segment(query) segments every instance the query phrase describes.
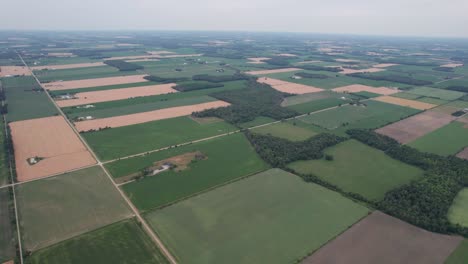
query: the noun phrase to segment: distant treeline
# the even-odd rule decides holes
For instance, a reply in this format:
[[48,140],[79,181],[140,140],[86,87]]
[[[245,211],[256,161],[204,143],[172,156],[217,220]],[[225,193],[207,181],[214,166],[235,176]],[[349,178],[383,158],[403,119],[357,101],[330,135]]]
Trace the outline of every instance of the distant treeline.
[[163,83],[173,83],[189,81],[191,79],[184,77],[161,77],[154,75],[148,75],[150,76],[146,76],[143,78],[149,81]]
[[244,74],[236,73],[232,75],[218,75],[220,76],[214,75],[209,75],[205,74],[197,75],[192,76],[192,80],[197,81],[205,81],[215,83],[225,82],[241,80],[248,80],[252,78],[253,77]]
[[468,86],[449,86],[445,89],[455,91],[464,92],[468,93]]
[[143,66],[127,62],[123,60],[105,60],[104,63],[108,65],[116,68],[120,70],[118,71],[133,71],[140,70],[144,68]]
[[214,93],[209,96],[231,103],[231,106],[207,110],[200,112],[196,112],[192,115],[199,117],[217,117],[223,119],[232,124],[238,124],[251,121],[260,116],[269,117],[278,120],[291,117],[299,114],[297,112],[280,106],[281,103],[287,94],[278,91],[265,84],[258,83],[254,80],[248,80],[247,88],[243,89]]
[[372,131],[360,129],[347,130],[348,135],[370,146],[381,150],[391,157],[411,165],[416,166],[426,171],[424,178],[420,181],[416,181],[386,193],[385,197],[378,205],[379,209],[389,214],[431,231],[443,233],[458,233],[468,237],[468,229],[450,223],[447,218],[448,211],[456,196],[463,187],[468,185],[468,161],[463,160],[452,156],[444,157],[433,154],[421,152],[405,145],[401,145],[393,139],[376,133]]
[[448,72],[454,72],[453,68],[447,67],[436,67],[434,68],[431,69],[435,71]]
[[186,91],[190,91],[197,90],[215,88],[224,87],[224,84],[220,83],[200,82],[188,82],[184,83],[181,83],[176,85],[174,88],[175,89],[182,92]]
[[365,73],[355,73],[351,74],[348,74],[348,76],[365,79],[380,81],[384,81],[395,82],[411,85],[419,86],[430,85],[434,83],[429,81],[423,80],[414,79],[412,78],[407,76],[389,75],[376,75]]
[[298,68],[301,68],[305,70],[320,71],[337,72],[339,72],[344,71],[340,68],[336,67],[326,67],[314,65],[302,65]]
[[420,66],[438,66],[438,64],[434,62],[423,62],[414,60],[414,58],[400,58],[384,59],[380,59],[378,58],[374,60],[379,63],[388,63],[405,65]]

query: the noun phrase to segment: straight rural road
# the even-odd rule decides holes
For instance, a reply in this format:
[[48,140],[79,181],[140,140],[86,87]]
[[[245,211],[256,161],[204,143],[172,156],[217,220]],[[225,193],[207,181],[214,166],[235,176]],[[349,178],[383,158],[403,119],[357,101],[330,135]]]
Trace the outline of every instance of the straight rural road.
[[17,53],[21,60],[24,65],[30,70],[32,75],[35,79],[41,86],[44,90],[48,97],[54,105],[60,114],[66,121],[71,128],[95,159],[97,163],[105,173],[113,185],[117,190],[133,212],[134,214],[142,225],[143,228],[156,244],[169,261],[173,264],[177,264],[177,262],[172,255],[146,221],[140,214],[137,208],[133,204],[123,191],[119,188],[110,174],[107,170],[94,152],[69,120],[61,109],[56,103],[50,95],[48,91],[44,88],[39,80],[27,63],[24,60],[20,53]]

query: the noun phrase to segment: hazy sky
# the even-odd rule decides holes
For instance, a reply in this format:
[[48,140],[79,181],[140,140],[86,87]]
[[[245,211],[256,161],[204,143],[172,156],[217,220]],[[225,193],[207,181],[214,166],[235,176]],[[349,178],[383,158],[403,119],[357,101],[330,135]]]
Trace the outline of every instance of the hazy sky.
[[2,14],[0,29],[93,30],[105,29],[120,30],[134,29],[155,30],[235,30],[334,33],[386,35],[445,36],[468,37],[468,0],[233,0],[229,1],[221,0],[75,0],[1,0]]

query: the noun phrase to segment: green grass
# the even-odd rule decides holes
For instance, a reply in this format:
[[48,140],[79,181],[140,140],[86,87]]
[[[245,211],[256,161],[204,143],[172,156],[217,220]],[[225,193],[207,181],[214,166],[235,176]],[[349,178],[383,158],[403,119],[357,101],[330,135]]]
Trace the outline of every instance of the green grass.
[[410,166],[389,157],[381,151],[370,147],[354,140],[349,140],[325,150],[325,153],[334,157],[333,161],[328,161],[324,159],[318,160],[299,161],[289,164],[288,167],[302,174],[313,174],[321,179],[337,186],[347,192],[351,192],[359,194],[370,200],[381,200],[387,192],[422,176],[423,171],[416,167]]
[[427,103],[436,105],[440,105],[448,103],[448,101],[435,98],[431,97],[422,97],[415,100]]
[[417,149],[423,152],[433,153],[444,156],[452,155],[457,153],[461,151],[464,147],[468,146],[468,129],[463,127],[467,124],[459,122],[453,122],[411,142],[408,145]]
[[[184,59],[178,58],[179,59],[162,60],[154,62],[136,62],[135,64],[141,65],[145,67],[145,72],[161,77],[168,78],[179,78],[181,77],[190,78],[194,75],[204,74],[213,75],[231,75],[235,73],[235,71],[229,68],[224,68],[224,70],[224,72],[216,72],[217,69],[223,68],[219,63],[202,64],[194,63],[189,63],[184,65],[184,63],[188,63]],[[183,70],[179,72],[174,69],[181,69]]]
[[450,101],[455,100],[463,96],[465,94],[464,93],[456,91],[445,90],[441,89],[426,87],[419,87],[407,91],[407,93],[409,93],[421,96],[431,97],[443,100]]
[[[91,109],[93,110],[73,112],[72,111],[77,108],[68,108],[64,109],[68,117],[72,119],[76,117],[85,116],[92,116],[95,118],[104,118],[132,114],[157,110],[166,108],[191,105],[205,103],[215,101],[218,99],[204,95],[206,96],[200,96],[183,98],[179,99],[169,100],[162,100],[149,103],[133,104],[120,107],[110,108],[105,108],[97,110]],[[82,110],[81,108],[76,110]]]
[[2,83],[7,99],[8,108],[7,121],[18,121],[30,119],[46,117],[56,115],[58,115],[56,108],[50,100],[45,92],[39,92],[31,91],[31,89],[38,88],[39,86],[33,77],[25,76],[27,77],[13,77],[0,79]]
[[335,98],[331,97],[332,98],[327,98],[309,102],[308,103],[298,104],[291,106],[287,107],[298,112],[302,114],[309,113],[329,108],[333,107],[338,106],[341,104],[345,104],[349,103],[345,100],[339,98]]
[[299,126],[296,126],[288,122],[282,122],[253,129],[252,132],[260,134],[268,134],[273,136],[287,139],[293,141],[302,141],[307,139],[317,134],[313,131]]
[[278,169],[272,169],[267,171],[189,199],[146,215],[150,224],[173,253],[180,263],[270,263],[295,263],[339,234],[368,213],[368,209],[345,198],[338,194],[313,183],[305,183],[301,178]]
[[449,257],[445,262],[445,264],[464,264],[468,263],[468,239],[467,241],[466,239],[462,241],[458,247]]
[[120,220],[129,217],[131,213],[125,202],[100,167],[93,167],[42,180],[23,184],[17,187],[17,199],[24,250],[36,250]]
[[219,138],[148,155],[143,157],[134,158],[120,161],[106,165],[114,177],[124,176],[140,170],[151,165],[156,161],[175,156],[188,152],[199,151],[206,155],[208,159],[199,161],[190,164],[188,169],[179,172],[169,171],[134,182],[124,185],[123,189],[128,195],[134,204],[141,210],[146,211],[166,204],[209,188],[243,176],[261,171],[267,169],[268,165],[262,160],[258,156],[253,148],[243,134],[238,133],[233,135]]
[[219,122],[207,124],[200,124],[186,116],[175,118],[162,120],[140,124],[109,129],[96,132],[83,133],[82,135],[101,160],[109,160],[160,148],[188,142],[221,134],[237,130],[236,128],[225,122]]
[[12,203],[10,200],[9,188],[0,189],[0,263],[2,263],[12,259],[15,257],[15,228],[11,220],[10,213],[10,203]]
[[466,189],[461,190],[456,197],[448,213],[448,218],[450,222],[455,224],[459,224],[463,226],[468,227],[468,188],[464,188]]
[[340,128],[344,129],[357,128],[366,128],[371,129],[383,126],[389,123],[397,121],[410,115],[416,114],[420,111],[409,108],[385,103],[376,101],[365,101],[366,107],[362,106],[357,106],[347,105],[333,109],[313,114],[299,118],[304,122],[314,124],[329,130]]
[[103,86],[84,88],[73,89],[61,90],[49,91],[49,93],[53,96],[63,95],[68,94],[73,94],[86,92],[95,91],[100,91],[113,89],[128,88],[146,86],[160,84],[156,82],[140,82],[138,83],[123,84],[113,85]]
[[366,91],[363,91],[354,93],[353,94],[367,99],[368,98],[373,98],[381,96],[382,95]]
[[[139,97],[128,99],[97,103],[93,104],[95,107],[91,109],[87,109],[71,107],[65,108],[62,110],[70,117],[91,115],[92,116],[98,116],[101,111],[108,114],[114,112],[118,114],[120,111],[125,113],[126,109],[148,109],[155,105],[163,104],[176,106],[181,104],[174,101],[177,100],[191,100],[196,97],[200,98],[202,97],[206,98],[212,93],[224,91],[241,89],[246,87],[246,83],[243,81],[236,81],[232,82],[226,82],[224,87],[199,90],[187,92],[182,92],[160,95]],[[147,105],[145,106],[139,106],[141,105]]]
[[239,127],[244,128],[249,128],[265,124],[273,122],[277,121],[276,120],[269,117],[259,116],[260,117],[256,117],[254,120],[240,124],[239,123]]
[[324,99],[333,98],[350,97],[349,95],[341,94],[336,93],[328,91],[322,91],[324,92],[311,93],[286,97],[282,103],[281,106],[286,107],[290,107],[296,105],[304,104],[306,103],[319,101]]
[[[1,120],[0,123],[0,175],[0,186],[4,185],[8,183],[9,183],[9,176],[10,178],[9,172],[9,168],[7,155],[6,151],[5,126],[3,120]],[[2,117],[0,114],[0,118]]]
[[156,264],[165,263],[169,263],[164,257],[154,243],[138,225],[136,221],[132,219],[116,223],[88,233],[75,237],[71,239],[36,252],[26,259],[25,263],[30,264],[50,264],[81,263],[85,264],[90,263],[110,264],[117,263],[152,263]]
[[35,71],[35,73],[38,78],[40,82],[49,82],[61,80],[64,81],[76,80],[89,79],[110,77],[142,74],[142,73],[138,71],[120,71],[113,67],[105,65],[107,66],[102,66],[81,68],[69,69],[51,70],[47,70]]

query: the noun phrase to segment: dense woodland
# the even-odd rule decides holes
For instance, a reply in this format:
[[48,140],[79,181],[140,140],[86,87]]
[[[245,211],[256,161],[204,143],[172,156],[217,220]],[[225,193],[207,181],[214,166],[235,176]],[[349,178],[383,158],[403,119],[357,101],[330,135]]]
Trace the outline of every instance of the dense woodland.
[[123,60],[105,60],[104,63],[108,65],[116,68],[120,70],[118,71],[134,71],[143,69],[144,67],[139,65],[127,62]]
[[243,80],[248,80],[252,78],[250,76],[238,73],[231,75],[219,75],[219,76],[203,74],[201,75],[194,75],[191,80],[198,81],[204,81],[216,83],[232,81]]
[[305,70],[320,71],[337,72],[339,72],[344,71],[340,68],[336,67],[327,67],[312,65],[303,65],[299,67]]
[[445,89],[456,91],[468,93],[468,86],[449,86]]
[[238,124],[251,121],[260,116],[266,116],[278,120],[292,117],[299,114],[296,111],[281,107],[280,105],[284,98],[289,95],[278,91],[265,84],[260,84],[253,80],[248,80],[247,88],[237,90],[220,92],[211,94],[211,96],[224,101],[229,102],[231,106],[213,109],[209,109],[201,112],[196,112],[192,115],[199,117],[218,117],[225,120],[230,123],[238,125]]
[[365,79],[380,81],[384,81],[395,82],[411,85],[419,86],[430,85],[434,83],[429,81],[423,80],[418,80],[407,76],[389,75],[376,75],[365,73],[352,73],[354,74],[349,74],[349,76]]
[[200,82],[184,82],[186,83],[181,83],[177,84],[174,88],[175,89],[182,92],[187,91],[191,91],[205,89],[215,88],[224,87],[224,84],[220,83]]
[[383,201],[379,203],[378,208],[385,212],[428,230],[443,233],[450,233],[455,232],[463,235],[468,236],[468,229],[460,226],[451,224],[447,219],[447,213],[454,199],[458,193],[464,186],[468,186],[468,161],[463,160],[455,157],[444,157],[433,154],[425,153],[419,151],[413,148],[400,144],[393,139],[376,133],[372,131],[360,129],[347,130],[347,132],[351,137],[364,143],[370,146],[381,150],[391,157],[411,165],[417,166],[426,171],[424,179],[412,183],[391,191],[387,193]]
[[173,83],[189,81],[191,79],[184,77],[161,77],[154,75],[148,75],[150,76],[146,76],[143,78],[149,81],[161,83]]

